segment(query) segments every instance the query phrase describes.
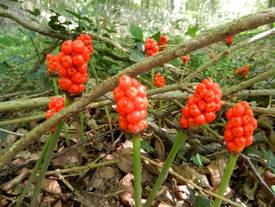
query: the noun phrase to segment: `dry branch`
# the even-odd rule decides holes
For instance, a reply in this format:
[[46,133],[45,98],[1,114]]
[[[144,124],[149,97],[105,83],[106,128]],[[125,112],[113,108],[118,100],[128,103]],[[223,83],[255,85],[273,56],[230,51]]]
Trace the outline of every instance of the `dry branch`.
[[88,94],[82,97],[77,101],[73,103],[68,107],[48,120],[39,125],[29,132],[12,146],[6,150],[5,154],[0,157],[0,168],[4,166],[16,155],[27,146],[31,143],[39,139],[41,136],[49,131],[51,127],[56,125],[61,120],[71,115],[84,109],[88,104],[97,100],[101,96],[112,90],[116,87],[119,78],[121,74],[127,74],[133,77],[147,72],[153,68],[164,64],[180,56],[202,48],[214,43],[224,40],[227,35],[234,35],[246,30],[253,29],[265,24],[269,24],[275,21],[275,8],[274,8],[261,12],[243,17],[239,19],[215,28],[206,34],[203,34],[194,39],[180,45],[172,49],[164,51],[153,57],[146,59],[127,68],[120,73],[106,80],[97,86]]

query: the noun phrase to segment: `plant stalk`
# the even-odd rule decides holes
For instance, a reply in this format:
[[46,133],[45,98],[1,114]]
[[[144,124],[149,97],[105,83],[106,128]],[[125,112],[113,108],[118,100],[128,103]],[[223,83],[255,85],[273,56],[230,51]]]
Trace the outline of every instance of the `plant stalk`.
[[[226,171],[225,169],[224,175],[220,184],[217,194],[221,196],[224,196],[225,191],[228,185],[232,174],[237,160],[239,155],[240,154],[233,154],[231,152],[227,163]],[[213,207],[220,207],[222,203],[222,200],[218,198],[217,197],[214,203]]]
[[176,155],[180,148],[181,144],[185,141],[186,135],[183,131],[179,131],[181,132],[178,132],[175,138],[175,142],[165,162],[164,163],[163,167],[154,185],[152,190],[149,195],[145,204],[144,207],[151,207],[151,206],[158,191],[160,187],[167,177],[169,169]]
[[133,153],[134,177],[134,193],[135,203],[135,207],[141,207],[142,190],[141,183],[141,161],[140,150],[141,148],[140,135],[133,135],[132,139],[133,141]]

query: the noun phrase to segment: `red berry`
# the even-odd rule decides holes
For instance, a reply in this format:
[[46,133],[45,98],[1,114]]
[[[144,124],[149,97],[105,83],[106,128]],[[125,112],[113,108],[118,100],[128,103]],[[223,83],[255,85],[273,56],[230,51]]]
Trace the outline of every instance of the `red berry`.
[[72,40],[67,40],[63,42],[61,46],[61,51],[65,54],[71,54],[72,52]]
[[73,55],[72,59],[74,64],[77,66],[80,66],[84,64],[85,62],[85,61],[82,55],[78,54],[77,55]]
[[232,130],[233,133],[235,137],[242,137],[244,135],[244,131],[243,127],[234,127]]
[[72,60],[70,56],[69,55],[65,55],[61,57],[61,61],[63,66],[66,68],[68,68],[72,66]]
[[122,75],[119,79],[119,86],[122,90],[126,90],[132,86],[132,81],[130,77],[126,75]]
[[123,92],[118,86],[117,89],[116,87],[113,93],[114,97],[114,99],[117,101],[123,97],[125,96],[124,90]]
[[189,55],[185,55],[181,57],[182,60],[184,64],[188,64],[189,60],[190,60],[190,56]]
[[224,133],[224,139],[226,142],[233,141],[234,140],[234,136],[231,130],[225,130]]
[[120,115],[119,118],[119,126],[122,131],[127,131],[128,127],[128,123],[126,118],[125,117]]
[[60,78],[58,81],[59,88],[64,90],[68,90],[71,86],[73,84],[71,80],[67,78]]
[[72,43],[72,51],[75,53],[83,53],[85,47],[84,43],[80,40],[74,40]]
[[133,86],[129,88],[126,90],[126,92],[127,96],[132,99],[135,99],[138,94],[138,90],[134,87]]
[[233,35],[228,35],[226,38],[226,45],[228,46],[232,45],[233,41]]
[[189,112],[191,116],[195,117],[201,114],[201,112],[197,106],[197,105],[194,104],[189,107]]
[[206,123],[206,120],[204,115],[202,114],[199,115],[195,117],[195,121],[197,125],[202,125]]
[[188,123],[187,119],[182,117],[180,120],[181,126],[184,128],[188,128]]
[[215,120],[216,118],[216,116],[214,112],[208,112],[210,113],[205,113],[205,118],[207,123],[208,122],[209,123]]

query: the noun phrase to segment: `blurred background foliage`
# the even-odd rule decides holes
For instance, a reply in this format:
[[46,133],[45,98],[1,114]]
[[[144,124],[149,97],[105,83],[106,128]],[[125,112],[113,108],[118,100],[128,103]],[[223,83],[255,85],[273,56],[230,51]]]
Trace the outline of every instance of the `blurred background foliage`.
[[[99,71],[99,76],[103,79],[144,58],[143,47],[143,42],[145,38],[159,32],[168,34],[170,47],[191,38],[203,32],[212,27],[250,13],[265,9],[272,6],[275,0],[240,0],[237,5],[235,0],[127,0],[65,0],[61,1],[51,0],[1,0],[1,7],[9,10],[45,28],[56,31],[73,38],[77,34],[85,31],[111,38],[127,49],[126,53],[115,49],[110,45],[98,40],[94,41],[96,52],[92,59],[93,66]],[[50,38],[25,29],[8,19],[0,18],[0,95],[11,93],[20,90],[45,90],[50,88],[44,61],[45,51],[54,46],[58,46],[60,42],[55,42]],[[229,56],[229,57],[211,67],[203,76],[210,76],[224,85],[232,80],[233,68],[240,67],[247,63],[251,63],[252,68],[262,67],[272,61],[270,52],[274,46],[271,39],[260,42],[257,46],[253,45]],[[208,60],[211,54],[217,54],[227,47],[218,43],[213,46],[194,52],[191,56],[191,62],[188,69],[193,71]],[[255,31],[246,32],[236,37],[236,43],[259,32],[261,28]],[[182,69],[182,64],[180,60],[174,60],[174,64]],[[262,56],[257,59],[258,53]]]

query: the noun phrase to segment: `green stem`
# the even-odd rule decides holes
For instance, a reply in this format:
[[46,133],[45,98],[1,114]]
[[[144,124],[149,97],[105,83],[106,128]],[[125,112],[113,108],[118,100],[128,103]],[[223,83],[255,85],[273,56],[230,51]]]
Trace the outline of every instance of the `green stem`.
[[61,122],[58,126],[55,132],[49,141],[48,149],[47,149],[41,169],[35,186],[34,193],[31,200],[31,207],[36,207],[37,205],[38,198],[42,185],[43,180],[48,168],[51,159],[52,153],[53,155],[54,148],[58,140],[61,130],[62,130],[63,122]]
[[181,75],[180,81],[182,81],[185,75],[185,71],[187,64],[185,64]]
[[154,86],[154,67],[151,71],[151,87],[153,90]]
[[20,207],[22,202],[29,191],[34,178],[37,176],[38,171],[41,167],[46,153],[48,149],[50,140],[52,139],[52,135],[51,133],[48,137],[48,139],[45,145],[39,158],[36,163],[35,167],[33,168],[31,176],[30,176],[28,181],[21,194],[16,204],[16,207]]
[[83,140],[84,136],[83,132],[84,134],[84,116],[83,111],[79,113],[80,119],[80,140]]
[[140,148],[141,150],[140,136],[138,135],[133,135],[132,140],[133,138],[133,156],[134,174],[134,193],[135,203],[135,207],[141,207],[142,190],[141,185],[141,163]]
[[52,78],[53,87],[55,96],[58,96],[59,94],[58,89],[57,78]]
[[145,204],[144,207],[151,207],[151,205],[160,187],[165,180],[168,174],[169,169],[177,153],[180,148],[181,144],[185,141],[186,135],[184,132],[180,131],[181,132],[178,132],[175,138],[175,142],[165,162],[164,163],[163,167],[154,185],[152,190],[149,195]]
[[[237,160],[239,155],[240,154],[233,154],[231,152],[227,163],[226,171],[225,169],[224,175],[220,184],[217,194],[220,196],[224,196],[225,191],[228,185],[233,171]],[[218,198],[217,197],[214,203],[213,207],[220,207],[222,203],[222,200]]]
[[[163,112],[163,100],[160,100],[159,103],[159,111],[160,113]],[[161,128],[161,119],[159,119],[159,125]]]

